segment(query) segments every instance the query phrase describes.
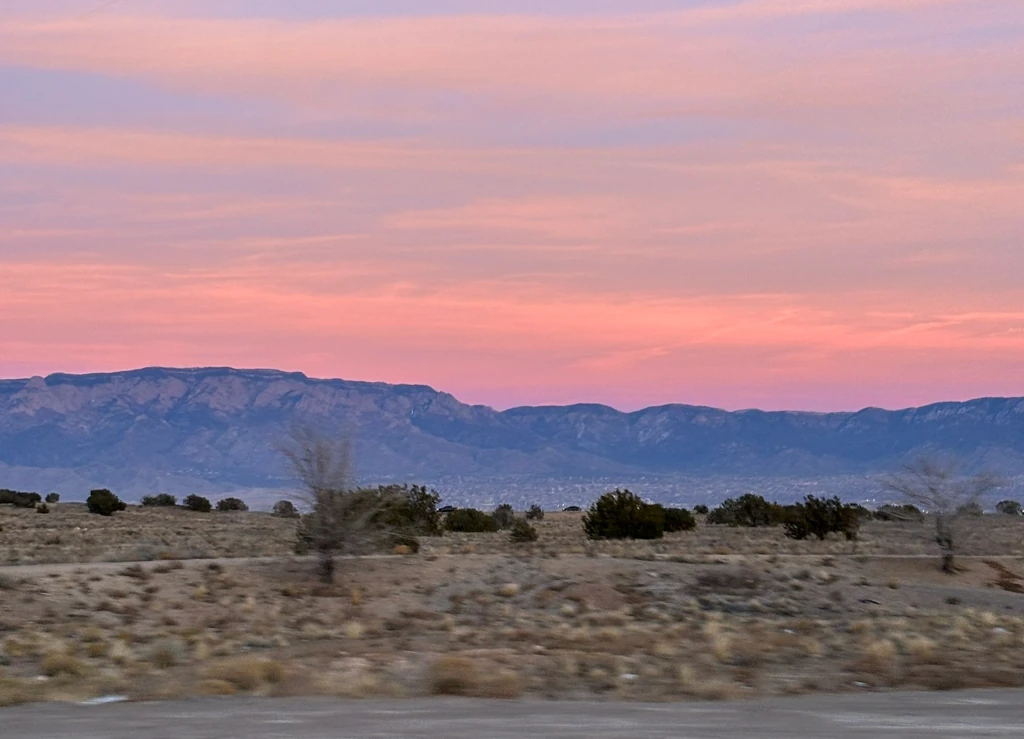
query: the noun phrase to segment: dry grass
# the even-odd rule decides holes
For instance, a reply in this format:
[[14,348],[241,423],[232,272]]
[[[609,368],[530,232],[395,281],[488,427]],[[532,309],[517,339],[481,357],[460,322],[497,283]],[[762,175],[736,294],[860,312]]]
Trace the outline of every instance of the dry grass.
[[[876,688],[944,689],[1014,684],[1024,679],[1024,602],[1009,585],[1021,582],[1020,527],[991,517],[984,558],[962,557],[963,570],[952,577],[941,573],[927,532],[893,524],[872,524],[855,551],[847,541],[791,542],[778,530],[748,531],[707,526],[657,542],[585,542],[577,516],[556,514],[536,523],[541,536],[535,548],[514,549],[503,535],[463,535],[424,540],[421,554],[339,563],[339,582],[331,588],[317,585],[310,563],[283,559],[273,564],[161,561],[150,564],[86,564],[0,573],[6,588],[0,601],[0,702],[80,699],[118,686],[133,698],[157,699],[196,694],[321,695],[352,697],[437,695],[632,700],[704,700]],[[257,514],[223,516],[145,511],[152,521],[136,520],[142,538],[166,525],[166,551],[227,526],[228,541],[208,546],[245,554],[259,552],[268,523]],[[83,526],[89,546],[38,544],[50,558],[122,549],[129,540],[125,520],[53,516],[56,527]],[[17,558],[44,557],[11,528],[20,520],[0,509],[5,541],[14,542]],[[908,554],[920,549],[928,558],[889,557],[884,552]]]
[[210,665],[204,672],[204,678],[208,681],[218,681],[228,683],[239,691],[250,692],[266,685],[279,683],[284,677],[284,667],[280,663],[267,659],[251,657],[240,657],[226,660]]

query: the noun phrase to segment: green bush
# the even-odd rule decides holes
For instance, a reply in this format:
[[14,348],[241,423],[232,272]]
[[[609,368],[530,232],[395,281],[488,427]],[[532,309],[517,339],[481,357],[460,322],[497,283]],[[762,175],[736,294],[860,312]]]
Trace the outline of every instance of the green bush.
[[545,511],[538,505],[531,505],[525,515],[527,520],[535,520],[539,521],[544,519],[545,515]]
[[808,494],[803,503],[786,507],[784,526],[787,537],[800,540],[813,536],[823,541],[830,533],[841,533],[849,540],[856,539],[860,525],[860,514],[856,506],[843,504],[839,498],[820,499]]
[[538,534],[535,528],[524,518],[515,518],[510,528],[509,541],[514,544],[518,544],[535,542],[538,538]]
[[382,510],[375,518],[381,526],[413,536],[440,536],[443,531],[441,516],[437,509],[441,497],[436,491],[420,485],[390,485],[362,489],[356,492],[366,497]]
[[702,515],[706,515],[709,513],[709,509],[707,505],[701,504],[697,504],[699,505],[694,506],[693,510],[694,514]]
[[697,524],[695,517],[688,511],[680,508],[666,508],[662,507],[665,522],[664,529],[665,533],[670,533],[694,530]]
[[875,510],[874,517],[877,520],[887,522],[908,521],[920,522],[924,520],[924,515],[922,511],[915,506],[910,504],[886,504]]
[[44,514],[48,514],[50,511],[49,505],[45,503],[40,503],[36,509],[37,513]]
[[22,508],[34,508],[43,500],[40,494],[32,492],[31,493],[21,492],[5,489],[0,489],[0,504],[7,504]]
[[498,524],[493,516],[484,512],[471,508],[469,509],[457,509],[447,514],[445,521],[445,526],[449,531],[456,532],[471,533],[494,532],[499,530]]
[[199,495],[191,494],[184,499],[183,504],[187,509],[196,512],[209,513],[212,509],[212,505],[208,499]]
[[51,492],[45,496],[45,502],[51,505],[59,503],[60,499],[60,495],[55,492]]
[[109,490],[105,489],[97,489],[91,491],[89,496],[86,501],[88,510],[91,513],[110,517],[113,513],[126,510],[126,504],[122,501],[113,493]]
[[1022,507],[1019,502],[1010,500],[1004,500],[996,504],[996,511],[1001,514],[1005,515],[1018,516],[1022,515]]
[[508,504],[500,504],[495,510],[492,515],[497,523],[499,530],[506,530],[510,529],[516,519],[514,510],[512,506]]
[[283,518],[295,519],[300,517],[300,515],[294,504],[288,500],[280,500],[274,504],[272,511],[272,515]]
[[746,494],[737,499],[727,499],[718,507],[709,512],[707,520],[709,524],[749,527],[764,527],[773,526],[781,523],[784,516],[783,507],[769,502],[761,496],[753,494]]
[[228,497],[217,502],[216,506],[217,512],[247,512],[249,509],[248,505],[240,499],[233,497]]
[[144,496],[141,500],[141,506],[146,507],[175,507],[177,504],[177,500],[175,496],[168,494],[160,494],[153,496]]
[[661,506],[648,504],[630,491],[617,489],[600,497],[583,517],[584,530],[590,539],[657,539],[663,537],[665,529],[665,511]]

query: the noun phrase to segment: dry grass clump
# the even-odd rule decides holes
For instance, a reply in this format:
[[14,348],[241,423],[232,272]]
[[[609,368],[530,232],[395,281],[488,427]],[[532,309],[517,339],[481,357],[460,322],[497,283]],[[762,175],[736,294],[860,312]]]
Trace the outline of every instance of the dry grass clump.
[[79,658],[69,654],[55,652],[44,657],[40,665],[40,669],[43,674],[49,677],[53,677],[64,675],[77,677],[83,675],[86,671],[86,664]]
[[19,679],[0,675],[0,707],[8,707],[42,700],[43,696],[42,686],[38,682]]
[[240,691],[245,692],[252,692],[264,685],[275,684],[284,679],[285,669],[280,663],[267,659],[252,657],[239,657],[225,660],[211,665],[204,671],[204,679],[208,681],[222,681],[230,684]]
[[463,656],[453,655],[445,655],[434,661],[429,668],[428,677],[428,689],[431,694],[470,697],[502,699],[510,699],[518,697],[523,692],[519,675],[510,670],[500,670],[494,673],[482,670],[474,660]]
[[438,659],[431,665],[429,672],[429,692],[434,695],[471,696],[480,680],[475,663],[470,659],[449,654]]

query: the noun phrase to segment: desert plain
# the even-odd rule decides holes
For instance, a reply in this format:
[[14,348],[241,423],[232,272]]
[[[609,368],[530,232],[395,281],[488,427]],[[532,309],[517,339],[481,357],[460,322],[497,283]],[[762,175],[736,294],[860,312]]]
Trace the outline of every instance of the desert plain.
[[311,560],[292,555],[296,521],[255,512],[198,513],[181,509],[132,508],[109,517],[90,515],[82,504],[60,503],[44,516],[31,509],[0,508],[0,705],[39,701],[82,701],[109,696],[149,700],[208,695],[323,695],[350,698],[416,697],[435,694],[499,698],[650,701],[714,700],[829,692],[951,689],[1024,686],[1024,517],[989,515],[962,519],[957,573],[943,574],[929,523],[869,521],[856,540],[793,541],[779,528],[748,529],[706,525],[654,541],[587,541],[579,513],[551,513],[535,524],[540,537],[534,544],[512,544],[504,532],[422,538],[420,551],[340,560],[335,585],[319,584]]

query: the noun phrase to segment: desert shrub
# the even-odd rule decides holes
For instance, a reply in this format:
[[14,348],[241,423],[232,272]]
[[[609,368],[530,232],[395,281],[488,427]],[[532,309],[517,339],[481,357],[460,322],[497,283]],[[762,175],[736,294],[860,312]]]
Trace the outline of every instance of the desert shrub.
[[273,505],[272,514],[277,517],[294,519],[300,517],[300,515],[294,504],[288,500],[280,500]]
[[253,656],[243,656],[229,659],[210,665],[204,673],[204,677],[209,680],[223,681],[242,691],[251,691],[257,689],[263,684],[273,684],[280,683],[285,677],[284,667],[278,662]]
[[985,515],[982,507],[979,503],[972,501],[956,508],[956,514],[962,516],[968,516],[977,517]]
[[240,499],[233,497],[228,497],[217,502],[216,507],[217,511],[222,512],[247,512],[249,509],[248,505]]
[[1018,516],[1022,515],[1022,507],[1019,502],[1010,500],[1004,500],[996,504],[996,511],[1001,514],[1005,515]]
[[15,491],[6,489],[0,489],[0,504],[6,504],[24,508],[34,508],[43,500],[40,494],[32,492],[28,493]]
[[51,505],[59,503],[60,499],[60,495],[55,492],[51,492],[45,496],[45,502]]
[[524,518],[515,518],[510,528],[509,541],[514,544],[530,543],[538,540],[538,534],[535,528]]
[[140,502],[141,506],[146,507],[173,507],[177,505],[177,501],[176,497],[170,494],[160,494],[152,496],[144,496]]
[[525,515],[527,520],[543,520],[545,516],[544,510],[538,505],[531,505]]
[[78,658],[72,655],[61,653],[51,653],[42,659],[40,666],[40,671],[45,675],[49,677],[56,677],[60,675],[77,676],[81,676],[87,669],[85,663]]
[[183,504],[188,510],[205,513],[212,511],[212,505],[208,499],[199,495],[191,494],[184,499]]
[[370,489],[364,489],[356,492],[371,498],[380,509],[379,513],[374,517],[374,521],[383,527],[410,536],[440,536],[443,531],[441,516],[438,510],[440,496],[435,490],[419,485],[391,485]]
[[500,504],[495,510],[492,515],[497,523],[500,530],[509,530],[516,519],[514,510],[512,506],[508,504]]
[[920,522],[924,520],[924,515],[922,511],[912,504],[885,504],[877,509],[874,514],[874,518],[879,521],[889,522],[904,521],[909,521]]
[[600,497],[583,517],[584,529],[589,539],[653,539],[662,538],[665,530],[665,512],[662,506],[645,503],[641,498],[630,491],[617,489]]
[[697,504],[699,505],[694,506],[693,511],[695,514],[702,515],[706,515],[709,513],[709,509],[707,505],[701,504]]
[[109,490],[105,489],[97,489],[91,491],[89,496],[86,501],[88,510],[91,513],[110,517],[113,513],[126,510],[126,504],[122,501],[113,493]]
[[719,506],[709,512],[707,521],[711,524],[748,527],[762,527],[773,526],[782,522],[783,510],[781,506],[769,502],[761,496],[747,493],[736,499],[727,499]]
[[849,507],[853,509],[861,522],[866,522],[874,519],[874,512],[868,508],[860,504],[849,504]]
[[665,523],[664,530],[667,533],[671,533],[692,530],[696,528],[696,520],[690,512],[681,508],[668,508],[657,506],[662,508]]
[[469,509],[457,509],[446,515],[445,526],[448,531],[468,533],[495,532],[499,530],[498,524],[494,516],[470,507]]
[[400,533],[395,533],[391,535],[389,543],[393,550],[403,548],[408,549],[408,552],[414,554],[419,553],[421,546],[417,537],[408,534]]
[[48,514],[50,511],[50,507],[45,503],[40,503],[36,509],[37,513],[44,514]]
[[860,514],[855,506],[843,504],[838,497],[826,499],[808,495],[802,503],[786,507],[784,526],[787,537],[800,540],[813,536],[823,541],[830,533],[841,533],[849,540],[856,539],[860,525]]

